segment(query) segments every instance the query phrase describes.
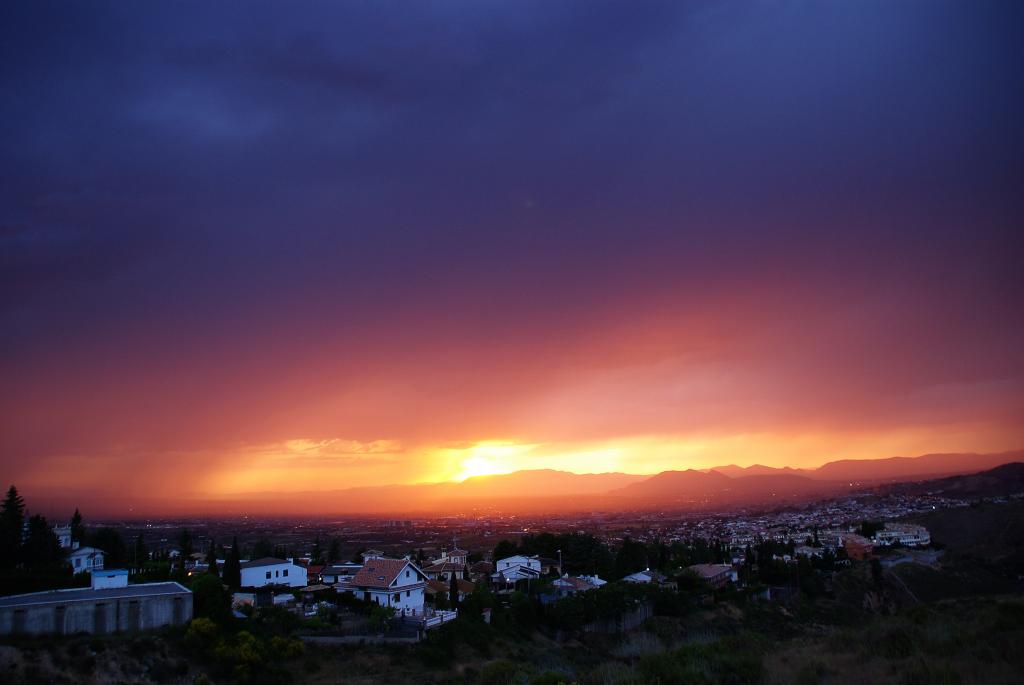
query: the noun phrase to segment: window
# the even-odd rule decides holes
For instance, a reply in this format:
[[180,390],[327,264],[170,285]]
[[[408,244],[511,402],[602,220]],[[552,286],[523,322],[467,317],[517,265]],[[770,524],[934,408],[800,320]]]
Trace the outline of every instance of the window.
[[271,573],[272,572],[268,571],[266,573],[266,579],[270,579],[271,577]]
[[394,599],[396,602],[401,600],[401,593],[399,592],[394,594]]
[[406,569],[405,576],[407,579],[410,576],[410,572],[407,570]]
[[280,571],[279,570],[275,570],[274,573],[275,577],[279,577],[280,573]]
[[77,568],[81,567],[81,559],[80,557],[76,557],[75,560],[75,567]]
[[406,596],[407,598],[410,597],[410,591],[408,590],[406,590]]
[[288,569],[284,569],[283,571],[283,575],[284,577],[288,577]]

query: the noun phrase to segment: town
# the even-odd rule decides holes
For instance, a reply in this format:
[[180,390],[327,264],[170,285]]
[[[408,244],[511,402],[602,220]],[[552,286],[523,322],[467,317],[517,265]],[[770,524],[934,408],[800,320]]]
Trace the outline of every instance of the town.
[[[415,520],[309,521],[243,519],[84,523],[77,510],[71,523],[53,525],[51,534],[71,575],[66,578],[71,587],[11,596],[0,599],[0,633],[94,632],[184,624],[192,617],[187,582],[206,573],[221,579],[231,591],[231,608],[239,617],[265,606],[281,606],[307,617],[360,600],[385,608],[404,625],[428,630],[456,617],[459,604],[481,587],[502,597],[533,584],[542,601],[552,601],[604,586],[609,580],[672,587],[686,574],[715,587],[757,588],[765,598],[792,592],[786,573],[751,575],[756,564],[808,565],[826,570],[895,549],[929,549],[932,540],[924,527],[895,521],[915,514],[970,505],[972,500],[952,498],[941,493],[911,494],[866,491],[859,494],[780,508],[723,512],[610,513],[552,519],[516,516],[469,517],[459,516]],[[24,522],[26,550],[46,545],[36,541],[38,520],[34,517]],[[585,560],[574,549],[580,539],[591,548]],[[122,611],[106,598],[128,603]]]

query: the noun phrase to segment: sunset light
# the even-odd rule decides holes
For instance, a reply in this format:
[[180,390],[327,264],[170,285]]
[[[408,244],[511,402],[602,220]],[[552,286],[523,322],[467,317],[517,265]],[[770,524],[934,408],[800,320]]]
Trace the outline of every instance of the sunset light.
[[204,1],[5,0],[0,7],[0,499],[0,673],[5,684],[135,682],[327,685],[771,684],[938,683],[1018,685],[1024,670],[1024,316],[1024,0],[319,0]]
[[3,203],[0,364],[0,463],[6,476],[54,506],[155,509],[350,507],[350,489],[457,483],[527,471],[638,476],[724,466],[812,469],[836,460],[946,453],[996,453],[1024,446],[1024,327],[1020,311],[1019,186],[1006,164],[1019,146],[1017,70],[998,69],[1015,49],[995,6],[971,12],[969,3],[939,11],[898,3],[696,7],[685,1],[644,9],[613,3],[421,3],[394,13],[383,3],[345,3],[310,13],[270,5],[239,22],[230,6],[215,18],[133,4],[77,8],[63,24],[30,2],[0,23],[12,52],[3,109],[8,141]]

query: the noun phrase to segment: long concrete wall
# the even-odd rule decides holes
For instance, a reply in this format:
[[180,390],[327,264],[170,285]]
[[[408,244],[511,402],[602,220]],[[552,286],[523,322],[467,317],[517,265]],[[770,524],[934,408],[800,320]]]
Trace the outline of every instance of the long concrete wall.
[[49,603],[14,607],[0,607],[0,634],[71,634],[79,632],[102,634],[124,631],[146,630],[171,625],[181,625],[191,620],[193,614],[192,595],[188,591],[177,594],[68,601],[60,604]]

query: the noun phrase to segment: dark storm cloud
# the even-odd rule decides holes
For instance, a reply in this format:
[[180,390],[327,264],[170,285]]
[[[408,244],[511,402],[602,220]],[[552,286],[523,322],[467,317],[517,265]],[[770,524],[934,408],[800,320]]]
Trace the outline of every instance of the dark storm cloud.
[[[4,459],[141,443],[156,450],[299,438],[480,440],[487,432],[560,439],[600,434],[585,407],[562,422],[578,434],[562,435],[535,408],[592,381],[587,374],[667,363],[668,376],[635,381],[635,397],[601,406],[605,432],[691,430],[673,401],[715,402],[692,414],[723,430],[832,417],[837,423],[1021,418],[1021,300],[1022,10],[1014,2],[792,3],[652,2],[368,3],[25,3],[0,8],[0,210],[0,369],[10,385],[3,407]],[[749,373],[749,384],[724,382],[715,392],[677,389],[717,364],[726,378]],[[943,383],[966,384],[972,409]],[[635,410],[643,397],[661,397],[661,408]],[[779,394],[777,410],[758,416],[770,393]]]

